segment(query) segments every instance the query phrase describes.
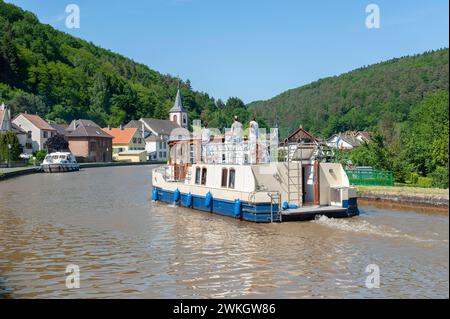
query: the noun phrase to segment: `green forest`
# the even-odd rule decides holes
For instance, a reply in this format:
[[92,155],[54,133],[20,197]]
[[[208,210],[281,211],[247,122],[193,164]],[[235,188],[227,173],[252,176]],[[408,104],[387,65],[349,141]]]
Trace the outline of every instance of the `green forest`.
[[83,118],[90,119],[104,126],[108,125],[117,126],[142,117],[167,118],[179,84],[183,97],[183,104],[188,110],[190,119],[201,119],[209,122],[210,127],[224,128],[231,126],[233,115],[238,115],[244,124],[255,114],[262,127],[279,127],[281,137],[285,137],[301,125],[318,137],[325,138],[332,134],[349,130],[369,130],[373,135],[373,142],[350,152],[337,155],[340,161],[350,160],[357,165],[369,165],[381,169],[394,171],[397,182],[415,182],[419,179],[429,177],[437,185],[448,176],[448,144],[449,124],[448,115],[449,53],[448,48],[395,59],[355,70],[341,75],[319,80],[308,85],[287,91],[267,101],[258,101],[246,105],[237,97],[231,97],[226,101],[216,100],[206,93],[194,91],[189,80],[182,81],[172,76],[159,73],[142,64],[78,38],[66,34],[40,22],[34,14],[0,0],[0,102],[4,102],[11,107],[13,115],[26,111],[59,123],[68,123],[74,119]]
[[[13,115],[26,111],[60,123],[67,123],[74,119],[84,118],[93,120],[99,124],[117,126],[142,117],[168,118],[168,112],[174,102],[179,80],[169,75],[164,75],[120,55],[54,29],[50,26],[40,23],[34,14],[0,0],[0,101],[7,103],[12,109]],[[231,122],[231,114],[229,119],[223,115],[229,109],[235,109],[246,121],[248,116],[244,103],[237,98],[231,98],[225,103],[220,100],[216,101],[206,93],[193,91],[189,80],[179,82],[184,104],[190,114],[190,118],[201,118],[220,126]]]
[[320,138],[327,138],[333,134],[350,130],[367,130],[373,134],[373,142],[351,151],[339,152],[338,157],[342,162],[352,161],[353,165],[372,166],[381,170],[393,170],[396,181],[402,183],[407,182],[421,186],[448,187],[448,168],[449,117],[448,113],[449,65],[449,52],[447,48],[418,55],[400,58],[359,69],[343,75],[323,79],[302,87],[287,91],[267,101],[252,102],[248,106],[250,112],[255,112],[271,126],[279,125],[281,136],[285,136],[301,125]]

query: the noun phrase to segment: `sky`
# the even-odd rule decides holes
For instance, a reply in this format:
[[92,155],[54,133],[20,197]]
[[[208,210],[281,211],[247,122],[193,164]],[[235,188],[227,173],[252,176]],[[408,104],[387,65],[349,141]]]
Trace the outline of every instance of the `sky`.
[[[449,0],[341,0],[155,0],[6,0],[36,14],[41,22],[49,24],[58,29],[130,58],[162,73],[190,80],[193,89],[206,92],[213,97],[225,100],[231,96],[237,96],[247,103],[257,100],[268,99],[289,89],[301,86],[325,77],[338,75],[360,67],[394,58],[449,46]],[[76,4],[80,9],[80,29],[70,29],[66,28],[66,7],[70,4]],[[366,7],[372,3],[378,5],[380,12],[380,28],[367,28],[366,19],[371,14],[366,12]]]

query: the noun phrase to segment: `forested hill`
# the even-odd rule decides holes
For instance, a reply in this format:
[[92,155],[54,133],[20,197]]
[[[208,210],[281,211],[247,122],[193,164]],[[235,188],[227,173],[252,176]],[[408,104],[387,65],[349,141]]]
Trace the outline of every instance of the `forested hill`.
[[[0,0],[0,102],[7,102],[15,113],[26,111],[60,122],[67,122],[75,118],[89,118],[103,125],[118,125],[134,118],[145,117],[167,118],[167,114],[175,98],[178,80],[173,77],[156,72],[143,65],[82,40],[56,30],[49,25],[41,24],[34,14]],[[194,92],[188,80],[181,83],[183,101],[189,111],[192,118],[198,118],[202,111],[215,108],[214,100],[204,93]]]
[[411,110],[427,96],[436,91],[443,90],[448,91],[449,83],[449,53],[448,48],[417,55],[400,58],[359,69],[345,74],[320,80],[305,86],[287,91],[269,100],[250,103],[248,108],[264,118],[269,125],[279,125],[281,136],[285,136],[300,125],[320,136],[326,137],[333,133],[349,130],[358,130],[367,129],[372,131],[382,126],[384,121],[393,121],[397,126],[408,121]]

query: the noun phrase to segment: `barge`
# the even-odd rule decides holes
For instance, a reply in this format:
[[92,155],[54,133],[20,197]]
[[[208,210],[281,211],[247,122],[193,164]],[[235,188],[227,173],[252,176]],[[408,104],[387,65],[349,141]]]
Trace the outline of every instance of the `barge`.
[[252,145],[252,141],[244,141],[238,145],[230,140],[228,135],[216,137],[209,145],[204,145],[199,137],[186,131],[172,134],[169,141],[169,156],[167,165],[156,168],[152,171],[153,200],[220,215],[257,223],[312,220],[320,216],[326,216],[332,218],[345,218],[359,215],[356,189],[350,186],[348,177],[341,164],[332,162],[329,150],[304,129],[300,128],[279,145],[276,132],[267,139],[260,140]]

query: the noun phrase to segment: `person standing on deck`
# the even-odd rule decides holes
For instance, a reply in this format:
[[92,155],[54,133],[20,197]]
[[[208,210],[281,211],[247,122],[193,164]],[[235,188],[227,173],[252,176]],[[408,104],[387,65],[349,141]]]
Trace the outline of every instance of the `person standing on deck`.
[[209,160],[210,150],[211,132],[209,128],[208,129],[208,124],[206,121],[204,124],[204,128],[203,128],[201,137],[202,149],[202,162],[207,163],[210,159]]
[[252,119],[249,124],[249,139],[248,144],[249,142],[250,159],[250,163],[253,164],[257,164],[258,162],[258,147],[259,129],[259,125],[256,121],[256,117],[254,116],[253,115]]
[[233,163],[240,164],[244,163],[243,162],[242,145],[242,139],[243,131],[242,124],[239,120],[238,116],[234,116],[234,122],[231,127],[232,143],[232,155]]

